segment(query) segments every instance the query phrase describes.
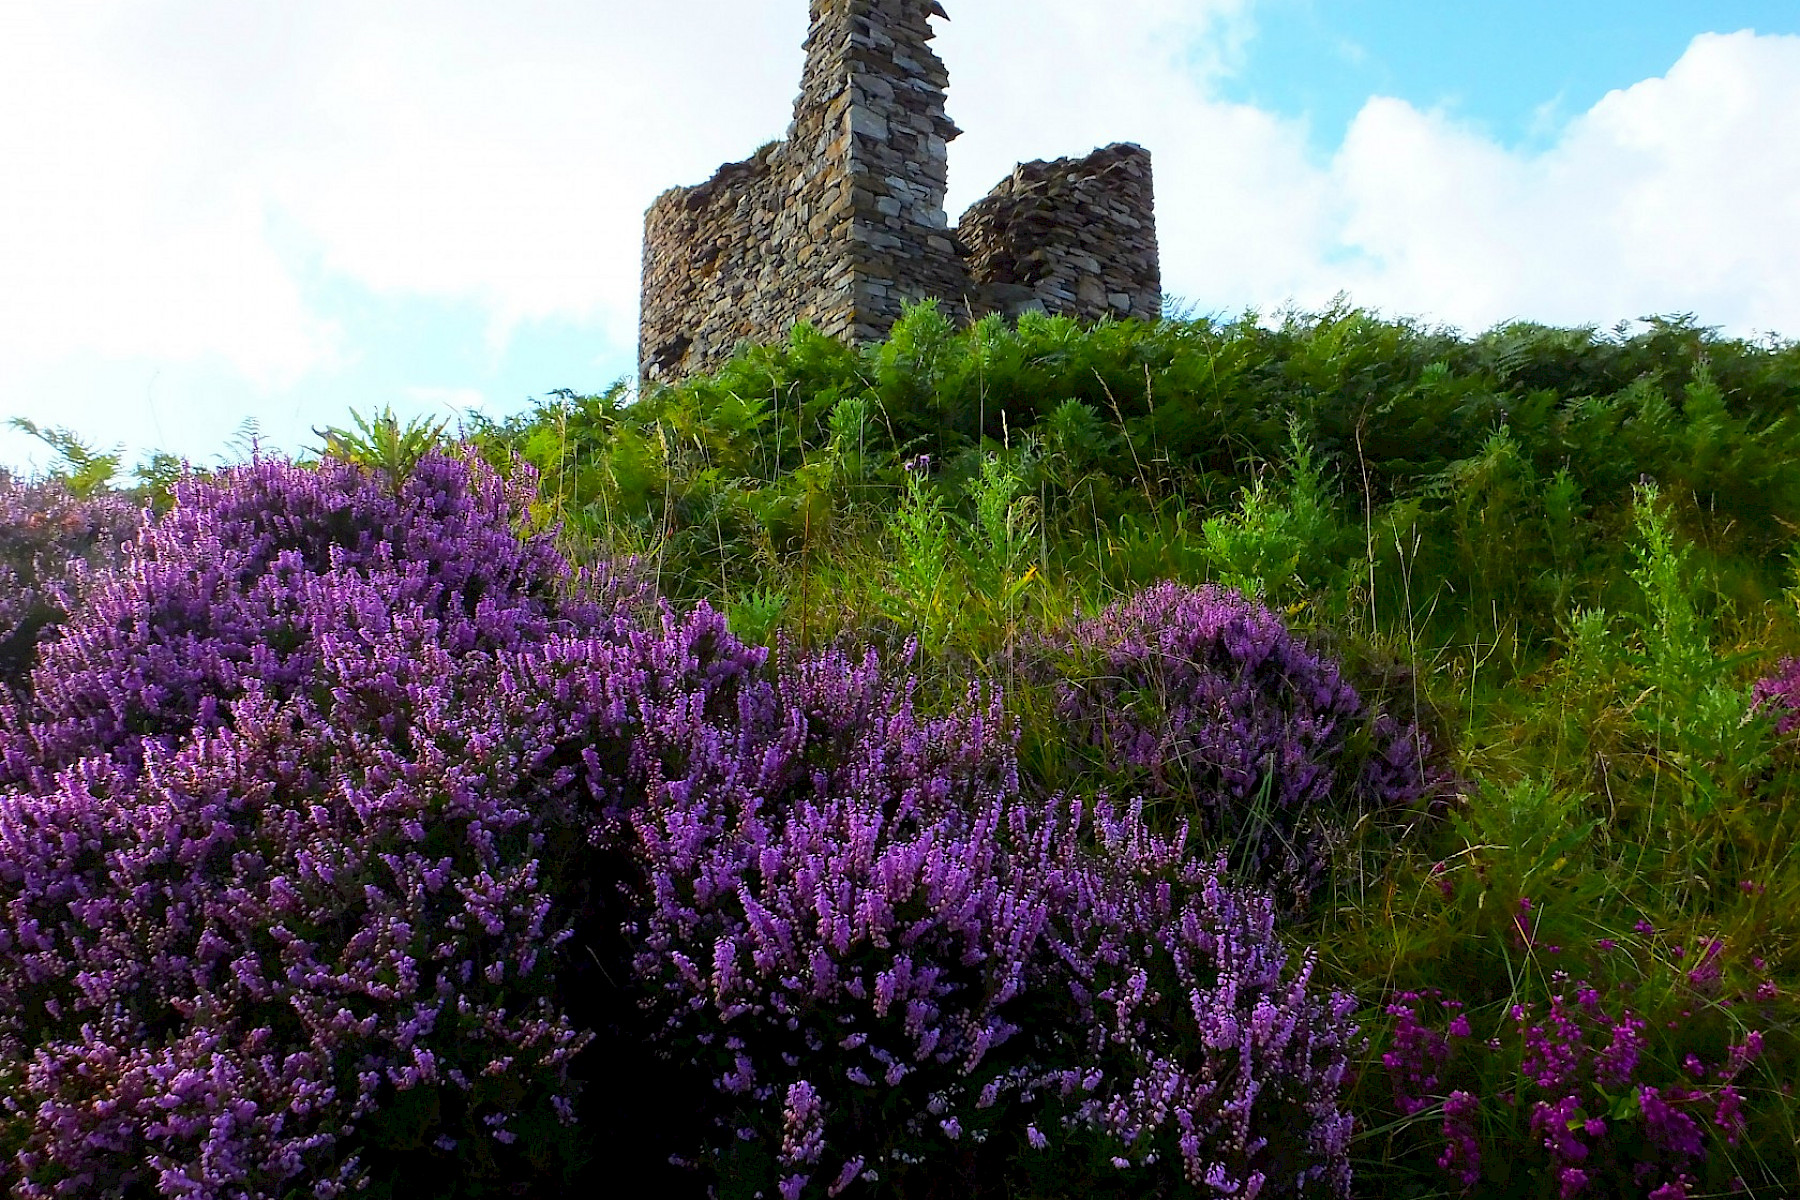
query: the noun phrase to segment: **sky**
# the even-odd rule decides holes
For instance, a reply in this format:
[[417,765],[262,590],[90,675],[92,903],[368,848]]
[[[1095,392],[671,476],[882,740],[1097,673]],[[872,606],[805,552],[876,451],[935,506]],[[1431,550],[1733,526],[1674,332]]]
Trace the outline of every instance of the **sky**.
[[[317,443],[312,430],[387,407],[404,417],[505,416],[560,387],[591,393],[633,373],[643,211],[663,189],[696,182],[785,132],[798,84],[807,3],[795,0],[0,0],[0,414],[64,428],[133,462],[158,449],[207,465],[238,455],[252,429],[265,448],[292,453]],[[1800,5],[1791,0],[1532,0],[946,0],[937,45],[951,72],[951,219],[1023,160],[1079,154],[1111,141],[1139,141],[1154,154],[1165,291],[1190,313],[1314,311],[1339,296],[1376,311],[1475,332],[1512,319],[1607,327],[1652,314],[1688,313],[1738,336],[1800,337]],[[39,470],[54,456],[24,434],[0,431],[0,466]]]

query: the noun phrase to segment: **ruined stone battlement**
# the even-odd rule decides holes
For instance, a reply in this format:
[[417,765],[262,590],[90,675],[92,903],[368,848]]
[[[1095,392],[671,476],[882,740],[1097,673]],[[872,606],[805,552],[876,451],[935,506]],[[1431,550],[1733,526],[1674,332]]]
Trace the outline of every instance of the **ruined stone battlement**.
[[808,321],[829,335],[860,342],[884,337],[908,302],[935,298],[961,319],[1038,308],[1088,319],[1110,316],[1156,317],[1160,305],[1160,281],[1149,154],[1137,146],[1112,146],[1083,159],[1024,164],[951,230],[945,212],[948,143],[960,133],[945,111],[948,72],[932,48],[931,18],[945,15],[937,0],[813,0],[801,90],[787,137],[696,187],[673,189],[657,199],[646,217],[639,373],[647,380],[672,380],[719,367],[742,339],[777,340],[797,321]]
[[1016,316],[1032,307],[1092,320],[1104,317],[1154,319],[1160,315],[1161,296],[1150,156],[1139,146],[1118,143],[1083,158],[1024,164],[963,216],[957,231],[980,310]]

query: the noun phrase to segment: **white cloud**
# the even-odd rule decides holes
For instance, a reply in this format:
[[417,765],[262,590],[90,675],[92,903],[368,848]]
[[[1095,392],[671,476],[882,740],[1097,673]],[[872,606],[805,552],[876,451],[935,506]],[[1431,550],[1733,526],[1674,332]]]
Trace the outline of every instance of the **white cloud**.
[[953,8],[938,42],[951,74],[950,114],[966,131],[951,147],[951,208],[953,218],[1000,180],[1018,160],[1082,154],[1103,143],[1134,140],[1152,150],[1167,288],[1204,303],[1237,306],[1283,300],[1308,282],[1327,236],[1328,182],[1308,161],[1305,125],[1250,107],[1212,99],[1217,84],[1239,64],[1254,30],[1252,4],[1245,0],[986,0]]
[[[321,377],[350,381],[370,350],[350,313],[328,307],[338,283],[399,303],[475,306],[498,346],[524,322],[548,321],[592,329],[597,356],[633,343],[643,209],[664,187],[697,181],[785,130],[801,64],[803,0],[517,0],[410,0],[248,4],[225,0],[0,0],[0,410],[21,411],[19,381],[108,375],[98,364],[205,372],[214,414],[234,377],[302,424],[328,420],[297,397]],[[1693,310],[1711,324],[1800,331],[1800,37],[1701,36],[1667,75],[1612,94],[1524,151],[1502,147],[1474,128],[1394,99],[1371,98],[1332,157],[1320,162],[1303,123],[1218,99],[1218,87],[1254,45],[1255,0],[950,0],[939,44],[952,72],[951,114],[969,132],[952,146],[952,216],[1023,159],[1081,153],[1105,141],[1138,140],[1155,152],[1167,289],[1212,310],[1322,304],[1345,289],[1360,303],[1475,327],[1513,316],[1604,324],[1654,311]],[[132,400],[58,399],[75,425],[137,420]]]
[[703,180],[725,157],[741,157],[784,130],[799,65],[805,13],[777,0],[722,4],[697,24],[690,5],[633,6],[558,0],[516,8],[463,2],[343,7],[341,21],[355,30],[321,82],[317,122],[333,138],[329,149],[301,146],[282,156],[274,176],[282,200],[323,245],[327,265],[380,291],[474,298],[491,310],[500,336],[519,321],[552,317],[626,325],[634,322],[643,211],[658,192],[677,183]]
[[1667,75],[1615,92],[1569,123],[1551,147],[1536,153],[1507,152],[1466,128],[1393,100],[1372,100],[1358,116],[1331,170],[1342,218],[1338,237],[1361,258],[1341,280],[1360,300],[1478,327],[1515,316],[1557,322],[1606,324],[1647,314],[1685,311],[1742,333],[1768,329],[1800,335],[1800,132],[1790,115],[1800,110],[1800,38],[1739,34],[1699,36]]
[[56,7],[11,3],[0,6],[0,157],[8,176],[0,197],[0,375],[21,363],[78,353],[184,359],[220,354],[258,381],[288,379],[333,355],[336,332],[328,319],[307,311],[292,279],[265,239],[265,199],[253,180],[212,155],[167,96],[115,81],[103,46],[108,5]]
[[[463,0],[441,3],[266,5],[203,0],[115,0],[71,5],[0,0],[0,154],[10,182],[0,190],[0,258],[8,285],[0,299],[0,376],[75,353],[183,361],[218,355],[257,385],[281,387],[337,360],[344,330],[303,298],[304,251],[315,251],[323,268],[381,293],[476,301],[491,311],[498,330],[539,316],[627,324],[634,320],[641,212],[663,186],[705,177],[721,155],[782,132],[806,18],[783,0],[733,0],[697,28],[684,6],[547,2],[502,6]],[[275,237],[276,223],[298,235],[298,246]]]

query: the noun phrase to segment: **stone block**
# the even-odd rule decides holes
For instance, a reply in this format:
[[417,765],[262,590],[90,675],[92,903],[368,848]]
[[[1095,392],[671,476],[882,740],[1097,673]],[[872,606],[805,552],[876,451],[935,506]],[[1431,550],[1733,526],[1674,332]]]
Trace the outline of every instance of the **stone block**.
[[853,134],[879,141],[886,141],[891,133],[888,121],[871,107],[860,105],[853,105],[849,110],[849,127]]

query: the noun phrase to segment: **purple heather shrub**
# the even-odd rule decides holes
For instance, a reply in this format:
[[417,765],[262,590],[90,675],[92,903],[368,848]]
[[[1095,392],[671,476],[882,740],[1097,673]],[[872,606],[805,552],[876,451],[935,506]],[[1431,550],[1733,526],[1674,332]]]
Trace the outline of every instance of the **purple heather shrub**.
[[[1003,718],[992,704],[936,721],[918,714],[909,687],[894,680],[875,660],[831,652],[780,673],[777,682],[744,692],[732,720],[716,724],[686,707],[647,721],[647,739],[682,770],[652,784],[651,800],[635,817],[650,883],[637,963],[675,1052],[706,1064],[720,1096],[713,1169],[728,1176],[759,1142],[773,1154],[784,1192],[820,1194],[856,1158],[877,1178],[952,1140],[943,1122],[969,1109],[971,1130],[982,1126],[962,1092],[988,1069],[988,1057],[1019,1031],[1002,1013],[1026,985],[1028,964],[1044,936],[1045,902],[1000,843],[1008,799],[1017,792]],[[894,1119],[874,1119],[883,1096],[895,1097]]]
[[25,683],[41,637],[67,615],[68,593],[95,569],[110,566],[137,531],[139,511],[120,495],[105,492],[85,498],[76,496],[65,484],[55,480],[27,484],[0,470],[0,686],[13,689]]
[[1096,748],[1104,768],[1124,774],[1121,790],[1142,791],[1153,807],[1169,801],[1177,818],[1194,820],[1205,842],[1229,847],[1234,865],[1285,893],[1306,896],[1321,878],[1331,827],[1364,810],[1399,810],[1415,806],[1434,790],[1423,759],[1424,739],[1418,728],[1369,709],[1332,660],[1310,648],[1271,610],[1234,592],[1164,583],[1114,606],[1097,618],[1075,625],[1061,644],[1058,714],[1078,738]]
[[1758,682],[1755,686],[1753,694],[1757,704],[1770,710],[1777,722],[1777,733],[1788,734],[1800,731],[1800,658],[1785,660],[1774,674]]
[[18,1197],[321,1197],[391,1179],[530,1180],[566,1167],[575,1110],[569,1064],[588,1039],[559,1006],[555,970],[574,917],[560,894],[640,795],[647,706],[717,716],[735,711],[729,694],[762,659],[731,641],[718,614],[656,612],[629,572],[575,579],[547,543],[516,531],[522,497],[477,462],[438,457],[397,489],[329,464],[317,472],[267,462],[179,490],[177,503],[46,645],[35,700],[12,715],[13,782],[0,792],[0,1064],[0,1182]]
[[[135,780],[106,758],[84,760],[50,793],[6,798],[0,816],[0,882],[8,914],[0,930],[0,1044],[26,1068],[6,1096],[21,1195],[277,1196],[296,1185],[329,1196],[364,1177],[355,1147],[380,1110],[422,1091],[447,1111],[439,1127],[446,1138],[479,1139],[489,1115],[545,1130],[566,1093],[565,1063],[584,1041],[548,1002],[548,968],[561,937],[539,879],[544,838],[532,813],[502,790],[522,772],[505,725],[472,700],[497,680],[415,652],[416,669],[450,675],[397,680],[395,699],[418,707],[401,732],[421,753],[403,754],[370,726],[322,726],[312,716],[252,693],[240,701],[233,728],[201,734],[176,751],[152,745]],[[485,754],[467,754],[470,739],[496,743]],[[476,1143],[476,1160],[498,1151]]]
[[311,470],[268,459],[177,484],[174,509],[144,529],[116,571],[98,582],[61,637],[45,646],[32,676],[32,699],[10,715],[0,736],[0,781],[45,787],[56,769],[100,752],[135,764],[148,741],[171,747],[195,731],[222,728],[232,703],[254,681],[276,698],[303,692],[318,667],[324,637],[357,618],[319,603],[331,580],[380,578],[382,602],[445,620],[446,648],[456,654],[479,648],[507,649],[600,619],[595,605],[568,602],[572,573],[547,533],[522,538],[516,527],[531,496],[529,472],[509,483],[481,463],[434,453],[397,486],[348,464],[328,460]]
[[570,1018],[558,972],[581,905],[620,881],[576,876],[629,842],[638,862],[636,966],[669,1053],[708,1068],[720,1123],[708,1149],[721,1176],[759,1162],[766,1195],[827,1195],[1017,1152],[1246,1196],[1346,1190],[1348,1120],[1338,1105],[1353,1027],[1348,997],[1321,996],[1275,938],[1273,908],[1128,810],[1026,797],[999,699],[978,689],[949,716],[922,715],[910,679],[838,652],[787,664],[774,674],[704,606],[685,616],[655,606],[630,571],[576,577],[546,538],[520,529],[529,491],[472,459],[434,455],[398,484],[329,461],[315,471],[267,461],[193,481],[57,629],[0,734],[0,1063],[0,1182],[18,1196],[316,1197],[431,1178],[526,1182],[567,1171],[576,1056],[592,1035]]
[[771,683],[741,690],[732,720],[709,719],[684,702],[646,715],[652,761],[678,766],[653,778],[649,802],[634,815],[650,886],[639,924],[637,966],[671,1054],[711,1076],[716,1128],[701,1156],[731,1186],[794,1197],[908,1192],[907,1180],[974,1193],[986,1170],[1016,1154],[1067,1180],[1056,1165],[1112,1162],[1110,1188],[1186,1183],[1222,1194],[1269,1196],[1347,1190],[1349,1119],[1338,1106],[1353,1028],[1348,997],[1320,995],[1310,982],[1311,959],[1294,966],[1275,934],[1273,905],[1228,885],[1218,864],[1193,859],[1181,838],[1154,835],[1139,812],[1026,798],[998,696],[977,689],[949,716],[922,715],[911,679],[835,650],[785,667]]
[[[1047,823],[1040,858],[1053,898],[1049,987],[1068,994],[1075,1007],[1062,1030],[1086,1036],[1078,1058],[1060,1063],[1052,1106],[1071,1133],[1094,1130],[1113,1141],[1138,1174],[1174,1176],[1224,1196],[1349,1194],[1351,1118],[1341,1104],[1350,1055],[1357,1047],[1354,998],[1313,988],[1314,956],[1310,951],[1295,964],[1278,936],[1275,902],[1232,883],[1224,857],[1209,861],[1188,852],[1185,835],[1159,836],[1143,820],[1141,804],[1120,812],[1100,803],[1092,814],[1092,849],[1081,827],[1081,806],[1070,801],[1065,818]],[[1040,1062],[1054,1062],[1055,1055],[1040,1049]]]

